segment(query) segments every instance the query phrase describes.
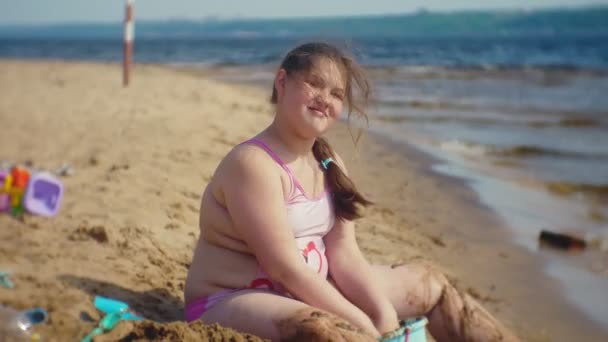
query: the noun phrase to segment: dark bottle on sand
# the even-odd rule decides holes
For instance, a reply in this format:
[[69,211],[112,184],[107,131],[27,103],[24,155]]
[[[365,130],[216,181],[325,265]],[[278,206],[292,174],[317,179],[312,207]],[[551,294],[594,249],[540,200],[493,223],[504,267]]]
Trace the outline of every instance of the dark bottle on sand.
[[541,230],[539,241],[552,247],[564,250],[581,250],[586,248],[586,242],[582,239],[571,236],[564,234],[552,232],[545,230]]

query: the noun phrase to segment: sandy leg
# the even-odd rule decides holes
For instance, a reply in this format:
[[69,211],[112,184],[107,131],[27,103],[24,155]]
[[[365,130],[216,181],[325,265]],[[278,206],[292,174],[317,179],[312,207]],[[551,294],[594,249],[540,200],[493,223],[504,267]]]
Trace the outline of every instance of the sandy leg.
[[457,290],[447,279],[443,274],[431,266],[425,265],[407,265],[394,268],[382,266],[374,266],[378,277],[387,292],[401,319],[409,318],[417,316],[426,316],[429,320],[428,329],[437,341],[519,341],[519,339],[508,330],[471,297]]

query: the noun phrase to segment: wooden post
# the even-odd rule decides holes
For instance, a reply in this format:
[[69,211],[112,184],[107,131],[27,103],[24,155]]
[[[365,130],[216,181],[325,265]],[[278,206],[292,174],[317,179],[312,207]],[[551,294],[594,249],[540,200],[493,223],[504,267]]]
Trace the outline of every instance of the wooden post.
[[133,8],[133,0],[126,0],[125,18],[124,33],[124,41],[123,64],[123,86],[128,86],[130,79],[130,71],[132,63],[133,44],[134,36]]

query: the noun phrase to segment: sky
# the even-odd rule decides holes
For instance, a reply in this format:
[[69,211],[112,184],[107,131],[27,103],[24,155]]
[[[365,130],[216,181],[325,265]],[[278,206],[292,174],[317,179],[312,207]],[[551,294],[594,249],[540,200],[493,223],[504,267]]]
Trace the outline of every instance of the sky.
[[[473,9],[530,9],[552,7],[578,7],[592,4],[601,5],[608,5],[608,0],[496,0],[492,1],[482,0],[303,0],[296,1],[288,0],[134,0],[136,19],[200,19],[214,17],[223,19],[234,18],[265,18],[314,16],[335,16],[406,13],[416,11],[423,8],[432,11],[447,11]],[[70,22],[112,22],[121,21],[123,17],[125,0],[0,0],[0,25],[17,24],[40,24]]]

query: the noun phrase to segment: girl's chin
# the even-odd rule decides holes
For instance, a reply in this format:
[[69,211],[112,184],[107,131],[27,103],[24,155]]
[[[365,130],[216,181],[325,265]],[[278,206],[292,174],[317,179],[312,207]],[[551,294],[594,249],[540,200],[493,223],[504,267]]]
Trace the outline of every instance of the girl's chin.
[[303,116],[300,122],[296,124],[300,129],[301,134],[311,138],[317,137],[323,134],[332,126],[335,121],[330,118],[326,116],[319,116],[312,114]]
[[307,130],[310,136],[315,137],[321,136],[322,135],[326,132],[328,131],[331,126],[331,124],[327,122],[323,122],[325,123],[313,123],[310,125],[308,125],[308,129]]

